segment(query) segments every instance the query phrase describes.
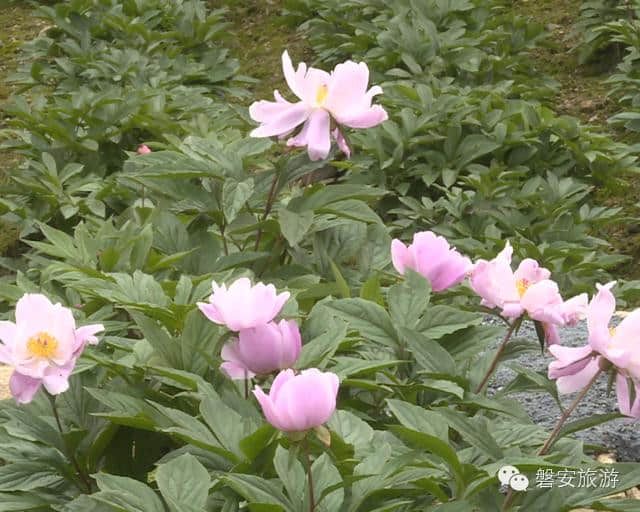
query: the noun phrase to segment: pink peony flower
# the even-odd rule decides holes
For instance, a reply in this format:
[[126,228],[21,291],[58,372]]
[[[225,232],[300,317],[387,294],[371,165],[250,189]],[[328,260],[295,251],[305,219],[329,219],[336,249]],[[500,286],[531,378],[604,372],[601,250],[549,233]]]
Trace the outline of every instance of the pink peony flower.
[[226,361],[220,366],[231,379],[243,379],[250,378],[256,375],[267,374],[290,367],[296,362],[301,350],[301,337],[297,322],[290,320],[282,320],[278,323],[274,322],[239,331],[238,338],[226,344],[222,350],[222,358]]
[[0,322],[0,361],[15,368],[9,383],[11,392],[18,403],[29,403],[42,384],[50,394],[60,394],[68,389],[68,378],[84,348],[86,343],[95,344],[99,341],[94,335],[104,329],[103,325],[95,324],[76,328],[75,320],[70,310],[58,304],[53,305],[46,296],[39,294],[26,294],[17,302],[15,316],[17,322],[4,321]]
[[444,237],[438,236],[431,231],[414,233],[413,242],[408,247],[398,239],[393,240],[391,246],[391,253],[393,265],[400,274],[404,274],[406,268],[411,268],[427,278],[431,283],[433,291],[438,292],[457,284],[463,280],[472,267],[471,261],[456,251],[447,241]]
[[540,267],[536,261],[531,259],[524,259],[514,273],[511,267],[512,248],[508,241],[503,249],[492,261],[478,260],[471,274],[471,286],[482,298],[482,304],[490,308],[501,307],[503,316],[513,318],[521,316],[525,311],[525,306],[538,316],[545,316],[551,313],[551,307],[562,302],[555,283],[548,281],[550,273],[547,269]]
[[147,146],[143,144],[138,147],[137,152],[139,154],[147,154],[152,152],[151,149]]
[[276,295],[276,289],[272,284],[266,285],[259,283],[253,286],[248,278],[240,278],[233,282],[227,290],[226,285],[218,286],[216,282],[212,282],[213,293],[209,299],[209,303],[198,302],[198,307],[212,322],[226,326],[233,331],[240,331],[244,329],[248,329],[269,323],[276,317],[289,297],[289,291]]
[[349,61],[337,65],[331,73],[311,67],[307,69],[306,63],[299,63],[296,71],[286,50],[282,56],[283,70],[288,86],[300,101],[292,103],[284,99],[278,91],[274,91],[275,102],[263,100],[255,102],[250,106],[249,113],[253,120],[262,124],[249,134],[254,137],[286,136],[303,123],[302,129],[287,141],[287,146],[306,146],[310,160],[318,160],[326,158],[330,150],[332,136],[337,142],[341,150],[350,156],[350,151],[342,134],[338,128],[331,129],[332,120],[338,124],[354,128],[368,128],[378,125],[388,118],[386,111],[378,105],[371,105],[374,96],[383,92],[378,85],[367,90],[369,79],[369,71],[366,64]]
[[304,370],[297,376],[292,369],[281,371],[272,384],[269,395],[265,394],[260,387],[256,386],[253,392],[260,404],[267,420],[277,429],[287,432],[302,432],[321,425],[330,419],[335,409],[339,382],[338,376],[329,372],[323,373],[316,368]]
[[504,249],[491,261],[479,260],[472,271],[470,285],[482,298],[482,304],[491,308],[497,307],[502,309],[502,316],[509,318],[517,318],[526,313],[531,319],[542,323],[546,340],[549,345],[559,342],[556,326],[575,325],[585,314],[587,303],[587,294],[582,294],[565,301],[561,297],[557,284],[549,279],[551,271],[542,267],[533,259],[524,259],[514,273],[511,267],[511,259],[513,250],[508,241]]
[[[610,290],[616,283],[612,281],[606,285],[597,285],[598,291],[589,304],[586,312],[589,335],[588,344],[582,347],[572,347],[552,346],[548,349],[557,358],[548,367],[548,377],[556,380],[559,393],[571,393],[582,389],[596,375],[604,359],[608,361],[617,369],[616,388],[620,412],[640,419],[640,352],[637,341],[640,330],[640,310],[635,311],[624,319],[616,328],[609,328],[609,322],[615,310],[615,299]],[[631,380],[637,391],[634,403],[630,404],[627,377]]]

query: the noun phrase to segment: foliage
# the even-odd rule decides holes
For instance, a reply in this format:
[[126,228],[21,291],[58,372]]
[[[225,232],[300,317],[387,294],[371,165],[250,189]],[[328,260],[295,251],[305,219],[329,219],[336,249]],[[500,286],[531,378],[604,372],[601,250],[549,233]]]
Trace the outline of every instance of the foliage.
[[[130,2],[77,0],[38,7],[40,15],[50,26],[27,46],[24,64],[12,82],[30,95],[15,95],[4,107],[11,128],[5,131],[5,146],[26,156],[19,173],[27,181],[11,183],[2,196],[14,197],[3,207],[24,219],[35,217],[46,221],[68,219],[81,212],[104,216],[106,211],[99,198],[113,192],[95,185],[121,167],[127,150],[133,151],[142,140],[158,140],[168,133],[179,135],[195,131],[207,131],[210,117],[234,123],[227,106],[220,103],[221,95],[243,93],[229,82],[238,66],[220,43],[226,26],[221,10],[208,12],[202,0],[171,1],[149,0]],[[32,191],[27,198],[19,193],[26,188]],[[62,172],[57,176],[56,165]]]
[[579,16],[573,27],[573,33],[580,38],[576,49],[578,53],[578,62],[582,64],[597,60],[598,56],[602,56],[614,48],[619,56],[620,46],[615,45],[620,42],[613,39],[609,30],[603,27],[610,22],[623,21],[634,15],[634,0],[590,0],[580,2]]
[[630,20],[620,20],[602,25],[602,31],[608,33],[611,40],[623,44],[626,48],[626,52],[622,61],[617,67],[616,72],[605,82],[612,85],[610,94],[617,98],[625,110],[610,118],[609,122],[615,125],[623,125],[625,129],[634,132],[640,131],[638,104],[640,100],[636,79],[638,72],[638,61],[640,54],[640,25],[637,19]]
[[[495,472],[504,464],[515,464],[523,471],[596,467],[570,433],[613,418],[596,417],[568,425],[550,455],[535,455],[546,437],[512,394],[532,391],[558,394],[546,376],[512,365],[518,376],[493,397],[476,391],[497,352],[487,348],[501,333],[466,286],[436,295],[425,278],[410,271],[402,278],[390,271],[390,241],[429,227],[445,234],[468,256],[489,258],[511,238],[520,258],[533,257],[552,269],[564,295],[607,279],[606,269],[620,262],[592,232],[620,217],[617,210],[592,206],[590,191],[635,168],[635,151],[541,105],[553,84],[537,75],[525,53],[544,37],[541,28],[510,14],[500,3],[466,0],[417,2],[287,0],[286,19],[302,24],[324,67],[347,58],[367,61],[375,83],[384,82],[381,100],[391,117],[379,128],[348,134],[353,159],[309,162],[304,152],[279,149],[272,141],[247,137],[247,110],[227,102],[232,95],[243,97],[235,62],[220,43],[225,30],[223,14],[196,0],[73,0],[40,9],[52,26],[31,44],[16,82],[31,91],[5,107],[13,116],[10,145],[28,157],[3,189],[0,206],[5,219],[19,222],[24,251],[20,258],[1,258],[0,292],[2,319],[11,319],[13,305],[25,292],[41,293],[72,308],[79,323],[100,322],[106,327],[99,346],[87,348],[71,380],[71,388],[54,399],[61,429],[43,392],[25,407],[6,400],[0,408],[0,501],[5,510],[105,511],[308,511],[312,497],[300,443],[269,426],[254,399],[220,371],[220,350],[230,335],[204,317],[195,305],[209,296],[212,280],[226,284],[241,276],[272,283],[292,294],[281,315],[299,322],[304,343],[295,369],[315,367],[340,377],[338,407],[323,433],[308,438],[317,512],[498,510],[503,500]],[[608,489],[528,490],[519,510],[543,501],[549,512],[561,512],[602,503]],[[499,360],[502,364],[520,353],[539,353],[537,340],[515,339]],[[620,463],[617,492],[640,484],[640,470]],[[134,148],[147,141],[153,152],[139,156]],[[334,183],[315,178],[334,173]]]
[[605,272],[626,259],[618,255],[606,255],[600,250],[609,244],[593,236],[594,231],[620,218],[620,209],[594,208],[590,203],[594,187],[613,183],[623,173],[636,172],[637,149],[615,141],[568,116],[558,116],[535,99],[545,96],[547,89],[544,79],[532,77],[533,68],[525,52],[544,36],[540,27],[512,14],[499,4],[487,7],[485,2],[394,2],[392,6],[382,3],[363,7],[359,0],[318,2],[286,1],[290,20],[308,19],[302,26],[322,60],[332,62],[345,58],[367,61],[377,80],[385,80],[383,102],[392,119],[380,128],[352,135],[351,141],[365,151],[358,151],[352,161],[339,166],[352,170],[345,180],[370,183],[388,190],[378,212],[406,238],[417,228],[429,228],[447,236],[458,246],[482,255],[494,254],[504,238],[515,239],[522,256],[533,253],[563,278],[563,286],[581,292],[587,275],[605,280]]

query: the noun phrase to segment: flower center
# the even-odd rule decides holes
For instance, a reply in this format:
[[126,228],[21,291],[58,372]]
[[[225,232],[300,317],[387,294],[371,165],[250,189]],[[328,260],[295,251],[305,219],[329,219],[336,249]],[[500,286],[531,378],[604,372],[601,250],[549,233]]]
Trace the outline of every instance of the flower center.
[[323,106],[324,102],[325,101],[328,94],[328,86],[323,84],[318,88],[316,96],[316,101],[318,105],[319,106]]
[[28,339],[27,344],[27,348],[30,354],[37,357],[50,358],[55,353],[58,346],[58,341],[56,338],[45,332],[41,332]]
[[516,281],[516,287],[520,297],[522,298],[527,289],[529,288],[530,284],[528,280],[523,278]]

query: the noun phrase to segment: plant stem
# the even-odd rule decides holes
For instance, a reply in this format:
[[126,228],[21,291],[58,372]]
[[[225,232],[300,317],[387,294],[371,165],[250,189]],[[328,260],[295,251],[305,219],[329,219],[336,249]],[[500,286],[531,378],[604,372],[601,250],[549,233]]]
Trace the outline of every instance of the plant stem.
[[[262,222],[264,222],[271,210],[275,197],[275,191],[276,185],[278,181],[279,175],[277,169],[274,173],[273,181],[270,188],[264,213],[262,218]],[[258,251],[262,233],[262,228],[260,227],[257,234],[255,246],[254,250]]]
[[[580,402],[586,395],[593,384],[604,370],[599,369],[584,387],[561,416],[553,430],[542,447],[537,453],[538,457],[546,454],[556,440],[559,433],[564,424]],[[516,496],[512,488],[509,491],[501,508],[501,512],[505,512],[508,510]]]
[[519,327],[522,321],[522,317],[519,317],[511,324],[496,353],[487,372],[475,392],[477,394],[481,392],[488,382],[496,368],[498,364],[500,357],[504,351],[505,348],[514,331]]
[[[88,477],[84,473],[81,469],[79,464],[73,453],[69,450],[64,450],[69,452],[67,456],[72,463],[75,469],[80,480],[86,488],[86,490],[90,495],[92,491],[91,483]],[[64,433],[55,402],[55,397],[47,392],[46,393],[49,399],[57,426],[61,436],[63,445],[64,445],[66,449],[66,443],[64,439]],[[83,491],[85,489],[80,489]]]
[[220,227],[221,235],[223,243],[223,247],[225,255],[228,256],[229,254],[228,246],[225,234],[226,224],[225,220],[223,220],[221,225]]
[[315,505],[314,489],[312,473],[310,456],[307,438],[305,437],[302,442],[305,455],[307,469],[309,489],[310,505],[309,512],[314,512],[316,504]]
[[244,377],[244,396],[245,400],[247,400],[249,396],[249,382],[248,380],[249,378],[246,370],[245,372]]
[[587,393],[590,388],[600,375],[603,369],[599,369],[570,405],[564,412],[546,442],[537,454],[538,456],[545,455],[546,453],[555,441],[563,425],[574,410]]

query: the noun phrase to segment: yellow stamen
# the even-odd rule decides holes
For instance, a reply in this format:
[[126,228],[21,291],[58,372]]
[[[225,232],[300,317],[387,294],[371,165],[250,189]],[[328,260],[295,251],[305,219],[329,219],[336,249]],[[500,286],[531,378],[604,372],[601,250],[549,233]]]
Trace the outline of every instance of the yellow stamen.
[[322,106],[328,94],[328,86],[323,84],[318,88],[316,97],[316,101],[320,107],[321,106]]
[[615,336],[616,328],[614,327],[610,327],[609,330],[610,336],[613,337]]
[[28,339],[27,344],[27,348],[30,354],[37,357],[50,358],[55,353],[58,346],[58,341],[56,338],[45,332],[41,332]]
[[529,288],[530,284],[527,279],[520,279],[516,281],[516,287],[520,297],[522,298],[522,297],[528,288]]

